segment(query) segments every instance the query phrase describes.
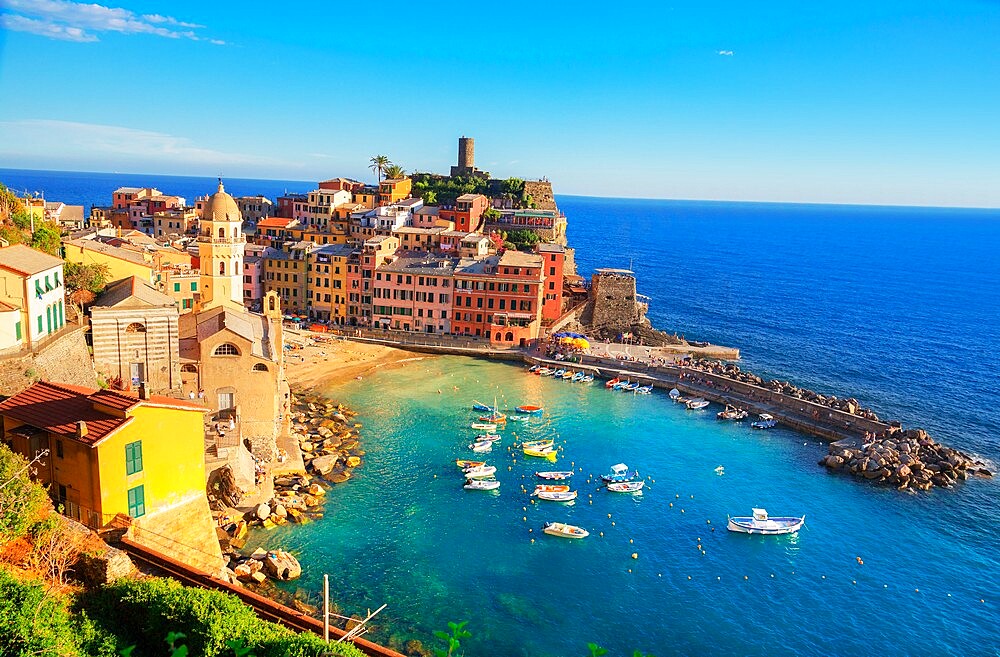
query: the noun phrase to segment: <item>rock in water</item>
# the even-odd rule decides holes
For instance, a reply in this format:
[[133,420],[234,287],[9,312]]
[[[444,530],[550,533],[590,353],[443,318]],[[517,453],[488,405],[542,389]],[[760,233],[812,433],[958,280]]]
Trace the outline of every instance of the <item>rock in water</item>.
[[268,553],[264,563],[269,573],[277,579],[284,580],[289,580],[298,578],[301,574],[301,567],[296,558],[289,553],[282,550],[273,551]]
[[266,520],[270,517],[271,511],[270,506],[266,503],[261,503],[257,508],[255,514],[258,519],[262,521]]

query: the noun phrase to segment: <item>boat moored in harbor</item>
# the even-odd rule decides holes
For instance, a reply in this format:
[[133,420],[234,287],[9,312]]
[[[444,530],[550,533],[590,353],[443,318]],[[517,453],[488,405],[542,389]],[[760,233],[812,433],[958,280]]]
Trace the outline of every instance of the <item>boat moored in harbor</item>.
[[569,502],[575,500],[577,497],[577,491],[541,491],[536,493],[539,500],[543,500],[557,502]]
[[497,490],[500,486],[500,482],[494,479],[467,479],[463,487],[465,490]]
[[758,416],[758,420],[752,422],[750,426],[755,429],[759,429],[764,430],[773,428],[777,425],[777,421],[769,414],[763,413]]
[[571,478],[574,474],[573,471],[543,471],[541,472],[535,472],[536,476],[542,479],[549,480],[563,480]]
[[710,402],[702,398],[695,398],[687,401],[686,404],[687,409],[692,410],[699,410],[704,408],[708,406]]
[[641,491],[646,483],[642,480],[636,480],[634,481],[626,481],[609,483],[605,486],[610,492],[632,493]]
[[725,409],[717,414],[717,419],[721,420],[738,421],[746,419],[749,414],[747,410],[738,408],[734,406],[727,404]]
[[530,415],[541,415],[544,411],[543,407],[532,405],[524,405],[518,406],[515,410],[519,413]]
[[564,523],[556,522],[548,522],[543,525],[543,532],[549,535],[566,538],[581,539],[589,536],[589,532],[582,528]]
[[730,531],[742,533],[772,535],[795,533],[803,526],[805,516],[797,517],[769,517],[765,509],[753,508],[751,517],[729,517],[727,527]]
[[611,473],[603,475],[600,478],[606,483],[615,483],[633,481],[639,477],[638,471],[632,471],[630,472],[627,465],[622,463],[611,466]]

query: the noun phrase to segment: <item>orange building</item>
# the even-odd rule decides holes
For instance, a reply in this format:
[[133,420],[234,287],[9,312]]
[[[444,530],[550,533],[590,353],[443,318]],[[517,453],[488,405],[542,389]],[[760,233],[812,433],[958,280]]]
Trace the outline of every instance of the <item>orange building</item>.
[[379,184],[377,202],[379,206],[388,205],[410,197],[412,186],[412,182],[410,178],[404,177],[403,178],[385,179]]
[[482,226],[481,216],[488,206],[489,202],[486,196],[478,194],[463,194],[457,198],[454,208],[441,208],[438,213],[441,219],[454,222],[456,231],[469,232],[481,232]]
[[565,248],[559,244],[541,243],[536,247],[537,253],[543,258],[544,266],[543,300],[542,315],[543,321],[553,322],[561,316],[563,307],[563,296],[565,253]]
[[475,260],[462,260],[456,270],[453,294],[452,333],[486,338],[498,346],[521,346],[538,337],[541,321],[543,274],[543,260],[540,255],[508,250],[501,255]]

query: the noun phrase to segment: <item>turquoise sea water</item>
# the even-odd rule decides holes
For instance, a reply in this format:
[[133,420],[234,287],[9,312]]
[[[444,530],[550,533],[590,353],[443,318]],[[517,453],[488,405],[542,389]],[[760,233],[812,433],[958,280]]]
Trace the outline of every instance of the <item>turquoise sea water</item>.
[[[525,375],[514,366],[455,358],[430,359],[330,388],[329,394],[359,410],[367,456],[355,479],[330,491],[324,521],[260,534],[254,540],[295,550],[305,567],[303,579],[290,585],[317,592],[327,571],[342,609],[351,614],[387,603],[372,638],[428,638],[450,620],[470,620],[470,655],[583,655],[590,640],[623,655],[638,649],[655,654],[1000,655],[1000,480],[972,480],[954,489],[911,495],[828,474],[815,464],[825,447],[781,428],[764,434],[714,420],[714,406],[702,413],[682,411],[661,396],[635,397]],[[634,267],[641,291],[652,296],[650,316],[658,327],[742,348],[743,366],[828,393],[856,396],[883,416],[926,428],[946,443],[1000,462],[1000,257],[1000,211],[655,201],[559,197],[582,274],[601,266]],[[468,455],[470,400],[489,401],[495,393],[502,404],[542,403],[547,415],[518,433],[567,441],[559,464],[512,462],[510,430],[489,461],[500,468],[500,494],[464,491],[453,458]],[[212,179],[0,170],[0,179],[14,187],[46,190],[46,198],[86,204],[106,202],[117,185],[152,185],[190,198],[214,190]],[[806,528],[795,537],[751,537],[724,532],[726,514],[744,514],[758,504],[775,514],[807,514]],[[585,469],[573,479],[582,497],[573,507],[530,502],[519,486],[533,487],[533,470],[562,468],[570,461]],[[586,480],[622,460],[652,479],[642,497],[612,496]],[[311,183],[226,180],[233,194],[310,190]],[[545,520],[567,520],[594,532],[581,542],[539,535]]]

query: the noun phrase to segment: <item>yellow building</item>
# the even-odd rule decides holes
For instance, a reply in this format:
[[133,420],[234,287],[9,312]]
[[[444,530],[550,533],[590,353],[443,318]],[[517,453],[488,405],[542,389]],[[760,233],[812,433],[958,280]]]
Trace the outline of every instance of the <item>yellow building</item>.
[[412,183],[411,179],[407,177],[382,180],[379,186],[377,201],[379,206],[389,205],[396,202],[410,197],[412,187]]
[[109,272],[108,280],[114,281],[134,276],[138,277],[146,282],[154,283],[154,273],[156,265],[151,254],[115,246],[94,240],[63,240],[65,260],[82,265],[100,264],[107,265]]
[[147,394],[144,388],[137,394],[47,382],[38,382],[0,404],[3,440],[11,449],[31,459],[44,450],[50,451],[37,470],[37,476],[66,514],[94,528],[107,524],[117,513],[132,517],[136,539],[183,558],[212,573],[222,566],[221,550],[215,537],[205,491],[204,438],[204,405],[189,401]]
[[329,321],[339,325],[346,323],[347,315],[347,273],[348,261],[352,254],[357,253],[357,248],[347,245],[331,245],[317,248],[309,254],[309,268],[307,298],[309,302],[309,316],[320,321]]

